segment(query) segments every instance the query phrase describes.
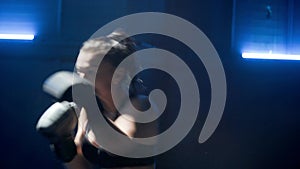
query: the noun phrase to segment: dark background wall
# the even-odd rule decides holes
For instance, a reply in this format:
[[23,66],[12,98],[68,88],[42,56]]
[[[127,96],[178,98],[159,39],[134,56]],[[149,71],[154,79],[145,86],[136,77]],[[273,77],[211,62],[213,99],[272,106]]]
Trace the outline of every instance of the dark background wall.
[[[0,87],[1,95],[0,110],[2,118],[0,123],[2,154],[0,161],[0,168],[63,168],[49,150],[47,141],[35,132],[35,124],[42,113],[54,101],[42,92],[42,83],[51,74],[59,70],[72,70],[81,44],[85,40],[94,32],[108,22],[125,15],[137,12],[154,11],[170,13],[188,20],[200,28],[210,39],[220,55],[226,74],[228,89],[227,101],[224,114],[220,124],[213,136],[205,143],[199,144],[197,140],[205,119],[209,105],[209,87],[207,83],[207,76],[201,62],[191,63],[192,68],[200,70],[199,76],[201,96],[201,102],[202,106],[196,123],[186,138],[170,151],[158,156],[157,165],[159,169],[172,168],[180,169],[191,168],[219,169],[296,168],[300,168],[300,136],[299,77],[300,61],[246,60],[241,58],[241,51],[245,43],[251,40],[250,35],[257,35],[259,43],[263,43],[259,37],[266,34],[270,36],[272,44],[275,36],[280,36],[278,43],[289,38],[285,24],[290,18],[288,12],[300,5],[296,0],[292,9],[287,2],[282,0],[270,1],[194,0],[182,1],[178,0],[166,1],[153,0],[133,1],[129,0],[77,1],[65,0],[27,1],[5,0],[0,2],[0,33],[6,33],[10,31],[24,31],[17,33],[36,32],[36,39],[32,42],[0,40],[0,70],[2,77]],[[185,58],[194,54],[176,42],[166,38],[152,36],[148,37],[141,38],[154,45],[167,49]],[[278,20],[273,28],[277,30],[276,34],[267,33],[271,28],[263,26],[265,8],[270,2],[274,10],[273,12]],[[299,11],[293,10],[293,35],[288,44],[283,45],[285,51],[287,46],[292,46],[295,50],[299,41]],[[242,23],[252,22],[251,17],[259,20],[263,29],[250,32]],[[161,120],[167,125],[175,115],[171,114],[170,118]]]

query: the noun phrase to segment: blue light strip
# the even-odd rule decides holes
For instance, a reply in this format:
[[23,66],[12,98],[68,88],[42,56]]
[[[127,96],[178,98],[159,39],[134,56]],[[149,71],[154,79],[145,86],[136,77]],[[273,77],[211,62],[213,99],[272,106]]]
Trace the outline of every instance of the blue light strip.
[[283,60],[300,60],[300,55],[281,54],[267,53],[242,53],[242,57],[244,58],[251,59],[266,59]]
[[30,34],[0,34],[0,39],[4,39],[17,40],[32,40],[34,39],[34,35]]

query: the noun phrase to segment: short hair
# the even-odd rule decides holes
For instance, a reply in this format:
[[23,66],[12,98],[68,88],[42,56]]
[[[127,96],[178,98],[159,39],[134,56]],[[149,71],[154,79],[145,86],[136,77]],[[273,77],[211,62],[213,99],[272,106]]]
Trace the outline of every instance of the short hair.
[[130,38],[123,32],[117,31],[115,31],[110,34],[106,36],[95,38],[90,39],[85,42],[84,42],[77,59],[76,66],[77,71],[84,73],[90,73],[85,70],[93,70],[95,71],[101,65],[97,65],[101,59],[102,60],[111,63],[112,66],[117,67],[120,62],[125,58],[131,54],[135,52],[135,45],[134,41]]
[[[106,36],[102,37],[93,38],[88,40],[84,42],[77,59],[75,67],[78,74],[87,79],[91,81],[94,80],[92,76],[97,74],[103,63],[110,63],[116,69],[120,63],[128,56],[132,54],[136,51],[136,45],[133,39],[127,36],[123,31],[117,30]],[[131,60],[132,66],[125,69],[132,69],[130,70],[126,70],[123,80],[124,86],[130,86],[130,83],[132,83],[131,88],[127,88],[123,90],[129,90],[130,95],[137,92],[136,88],[141,91],[146,89],[145,88],[142,83],[142,80],[137,76],[132,78],[128,73],[134,69],[140,69],[136,62],[132,56],[133,59]],[[101,63],[99,63],[101,59]]]

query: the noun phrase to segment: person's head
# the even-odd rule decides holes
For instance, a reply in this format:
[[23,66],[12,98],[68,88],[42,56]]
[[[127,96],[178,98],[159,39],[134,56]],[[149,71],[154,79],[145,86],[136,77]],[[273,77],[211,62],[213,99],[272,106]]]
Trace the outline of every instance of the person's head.
[[[116,80],[112,81],[112,77],[116,69],[123,59],[135,52],[135,45],[132,39],[128,38],[125,33],[119,31],[115,31],[107,36],[87,40],[83,45],[81,49],[75,65],[77,72],[80,76],[89,80],[93,82],[93,76],[96,76],[95,81],[95,88],[96,92],[100,99],[110,106],[112,106],[111,85],[121,85],[128,86],[131,81],[133,77],[130,77],[127,68],[121,68],[119,72],[114,76],[117,76]],[[133,59],[131,68],[136,69],[137,67]],[[124,92],[128,92],[129,88],[127,88]],[[100,65],[96,65],[101,61],[102,59]]]

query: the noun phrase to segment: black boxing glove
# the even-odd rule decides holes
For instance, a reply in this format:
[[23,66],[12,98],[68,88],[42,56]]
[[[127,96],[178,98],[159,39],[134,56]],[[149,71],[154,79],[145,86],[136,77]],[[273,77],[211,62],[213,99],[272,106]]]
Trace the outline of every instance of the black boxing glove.
[[51,76],[47,78],[43,84],[43,88],[44,92],[45,92],[56,99],[58,102],[65,101],[73,102],[73,95],[72,90],[81,91],[82,95],[83,94],[87,92],[94,91],[93,85],[87,80],[83,78],[82,78],[77,74],[72,72],[66,71],[60,71],[51,75]]
[[59,159],[64,162],[69,162],[75,157],[77,153],[77,149],[74,140],[74,130],[77,124],[77,116],[75,111],[76,105],[75,103],[65,101],[63,102],[56,102],[46,110],[40,118],[36,126],[36,130],[50,141],[51,147],[54,152]]

